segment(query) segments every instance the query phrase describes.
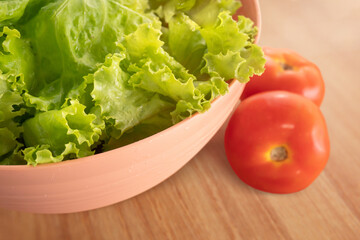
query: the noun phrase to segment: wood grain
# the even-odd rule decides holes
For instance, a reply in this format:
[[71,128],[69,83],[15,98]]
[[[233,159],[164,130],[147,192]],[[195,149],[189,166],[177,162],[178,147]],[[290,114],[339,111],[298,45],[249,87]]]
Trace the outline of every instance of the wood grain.
[[360,0],[329,1],[321,0],[295,0],[291,1],[275,0],[270,1],[260,0],[263,15],[263,30],[260,44],[268,46],[292,48],[319,65],[327,86],[325,99],[322,109],[328,124],[332,147],[329,162],[325,170],[315,182],[307,189],[298,193],[286,195],[274,195],[257,191],[243,184],[233,173],[226,159],[223,146],[224,127],[194,159],[176,174],[158,186],[136,197],[109,207],[82,213],[59,215],[38,215],[11,211],[0,209],[0,240],[33,239],[204,239],[302,239],[319,240],[340,239],[351,240],[360,239],[360,93],[360,79],[359,75],[360,63]]

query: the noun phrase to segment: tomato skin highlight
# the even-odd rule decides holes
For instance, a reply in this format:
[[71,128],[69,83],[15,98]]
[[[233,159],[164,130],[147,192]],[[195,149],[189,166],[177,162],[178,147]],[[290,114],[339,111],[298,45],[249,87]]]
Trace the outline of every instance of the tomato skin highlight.
[[325,92],[325,85],[320,70],[316,65],[292,50],[286,49],[280,49],[267,47],[263,47],[266,61],[265,68],[265,72],[260,76],[253,76],[249,82],[248,82],[240,99],[243,100],[257,93],[276,90],[283,90],[299,94],[313,101],[316,105],[320,106],[323,100]]
[[[329,158],[330,144],[325,119],[317,106],[309,100],[299,95],[283,91],[271,91],[257,94],[241,102],[229,121],[225,134],[225,149],[228,160],[231,166],[240,179],[250,186],[263,191],[274,193],[291,193],[299,191],[310,185],[318,176],[324,168]],[[277,147],[283,147],[287,152],[287,158],[282,161],[271,160],[270,151]]]

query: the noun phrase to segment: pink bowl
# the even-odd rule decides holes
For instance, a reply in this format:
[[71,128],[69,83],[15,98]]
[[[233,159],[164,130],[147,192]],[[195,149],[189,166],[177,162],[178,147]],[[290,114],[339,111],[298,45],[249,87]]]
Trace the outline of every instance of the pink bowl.
[[[230,85],[229,92],[224,96],[219,97],[214,101],[210,110],[202,114],[196,114],[192,117],[168,129],[143,140],[111,151],[80,159],[45,165],[40,165],[36,167],[26,166],[0,166],[0,207],[11,209],[37,213],[66,213],[83,211],[101,207],[116,203],[134,196],[143,192],[158,184],[176,172],[198,153],[214,135],[226,120],[236,104],[245,85],[235,80]],[[257,0],[242,0],[243,6],[237,14],[242,14],[251,18],[260,29],[260,12]]]

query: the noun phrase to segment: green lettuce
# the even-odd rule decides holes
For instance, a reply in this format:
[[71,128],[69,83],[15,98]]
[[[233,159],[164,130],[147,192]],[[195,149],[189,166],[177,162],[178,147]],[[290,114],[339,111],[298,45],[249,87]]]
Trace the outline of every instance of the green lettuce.
[[18,21],[23,15],[26,7],[29,1],[30,0],[14,0],[10,1],[0,1],[0,26],[3,26],[10,23]]
[[260,47],[253,44],[257,31],[250,19],[240,16],[235,21],[232,16],[242,4],[238,1],[232,0],[75,0],[6,0],[0,2],[0,164],[27,164],[34,165],[80,158],[126,145],[157,133],[189,117],[196,112],[203,112],[209,109],[213,100],[228,91],[228,81],[234,78],[246,83],[252,75],[262,73],[265,61]]
[[85,113],[85,106],[75,100],[70,102],[70,105],[59,110],[53,110],[37,114],[32,118],[26,120],[23,124],[24,133],[23,133],[25,144],[27,147],[24,151],[24,157],[27,162],[31,164],[58,162],[67,159],[82,157],[91,155],[94,153],[92,147],[100,138],[101,132],[104,127],[104,123],[97,121],[98,117],[94,114],[89,114]]
[[105,63],[93,74],[86,77],[88,81],[93,83],[93,88],[91,95],[95,101],[95,105],[94,109],[99,108],[102,119],[105,119],[108,124],[109,135],[115,138],[120,138],[123,133],[147,119],[157,115],[164,110],[173,108],[174,104],[163,99],[160,94],[132,86],[128,83],[130,75],[120,68],[121,61],[125,59],[125,55],[116,54],[107,56]]
[[5,90],[0,84],[0,91],[4,92],[0,94],[0,164],[4,164],[9,162],[11,164],[12,160],[19,163],[18,157],[15,157],[19,152],[20,147],[23,145],[17,140],[20,136],[23,131],[23,127],[19,125],[16,118],[24,114],[24,109],[18,108],[13,107],[22,104],[22,100],[20,96],[8,90],[3,91]]

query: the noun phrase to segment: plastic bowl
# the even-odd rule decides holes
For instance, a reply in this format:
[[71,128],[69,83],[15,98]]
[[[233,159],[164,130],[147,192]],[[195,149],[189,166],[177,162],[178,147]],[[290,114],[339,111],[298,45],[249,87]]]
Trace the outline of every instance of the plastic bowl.
[[[208,142],[224,123],[235,106],[243,89],[244,85],[233,79],[227,94],[215,99],[210,110],[202,114],[198,114],[146,139],[137,142],[117,149],[85,158],[44,165],[33,166],[0,166],[0,207],[10,209],[38,213],[63,213],[78,212],[97,208],[113,204],[132,197],[145,191],[165,180],[177,171],[196,155]],[[237,13],[251,18],[260,29],[260,12],[257,0],[242,0],[243,6]]]

